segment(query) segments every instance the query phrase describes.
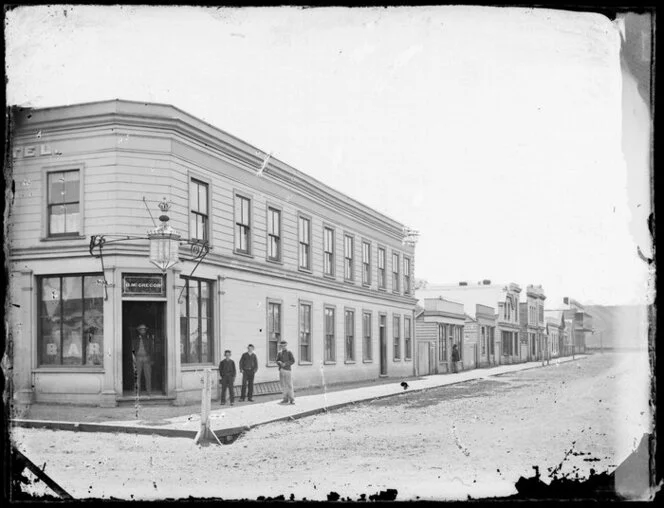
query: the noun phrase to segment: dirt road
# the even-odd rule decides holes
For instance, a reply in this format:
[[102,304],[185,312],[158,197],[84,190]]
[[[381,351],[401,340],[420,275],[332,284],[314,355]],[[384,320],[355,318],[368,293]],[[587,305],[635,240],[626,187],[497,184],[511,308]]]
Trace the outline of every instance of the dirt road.
[[75,497],[138,499],[158,499],[194,496],[235,499],[294,495],[295,499],[324,499],[331,490],[352,499],[390,488],[398,489],[398,499],[463,499],[516,494],[514,485],[520,476],[533,476],[532,466],[539,466],[544,482],[555,467],[559,473],[587,477],[591,468],[597,472],[610,471],[626,457],[650,428],[648,408],[648,369],[646,353],[595,354],[578,361],[468,382],[361,404],[322,415],[255,428],[231,445],[199,448],[189,440],[163,437],[80,433],[26,429],[17,429],[13,435],[21,450],[37,464],[46,463],[46,472]]

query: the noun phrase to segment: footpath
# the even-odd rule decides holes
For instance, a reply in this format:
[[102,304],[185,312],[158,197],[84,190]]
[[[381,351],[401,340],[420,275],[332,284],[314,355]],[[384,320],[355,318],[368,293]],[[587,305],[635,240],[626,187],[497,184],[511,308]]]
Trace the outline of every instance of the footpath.
[[[398,395],[409,392],[416,392],[489,377],[546,366],[539,361],[463,371],[455,374],[442,374],[426,376],[408,382],[406,389],[398,382],[309,395],[299,397],[296,390],[296,405],[283,405],[274,400],[249,404],[237,404],[233,407],[216,405],[213,401],[209,417],[210,427],[216,436],[227,442],[256,426],[284,420],[292,420],[340,408],[349,405]],[[194,438],[200,429],[201,421],[201,413],[158,420],[145,420],[137,419],[99,423],[25,419],[11,419],[11,425],[21,427],[76,431],[145,434],[178,437]],[[554,367],[559,364],[584,359],[585,355],[576,355],[575,358],[569,357],[555,358],[550,360],[548,367]]]

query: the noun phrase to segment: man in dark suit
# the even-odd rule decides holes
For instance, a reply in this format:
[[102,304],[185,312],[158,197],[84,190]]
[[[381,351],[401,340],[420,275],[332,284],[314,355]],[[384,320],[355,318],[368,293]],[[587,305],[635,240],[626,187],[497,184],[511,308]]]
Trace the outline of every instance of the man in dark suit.
[[135,381],[135,387],[139,393],[140,391],[141,378],[144,374],[145,380],[145,385],[148,395],[151,395],[151,373],[152,357],[154,349],[154,338],[153,334],[149,333],[146,324],[140,324],[137,328],[138,333],[133,335],[132,342],[132,352],[134,364],[134,371],[136,376]]
[[225,358],[219,363],[219,369],[221,388],[221,405],[225,405],[225,393],[227,389],[229,390],[230,405],[234,406],[234,392],[233,388],[236,375],[236,370],[235,363],[231,358],[231,351],[227,349],[224,353]]
[[242,373],[242,384],[240,401],[244,401],[247,394],[247,387],[248,389],[248,400],[253,403],[253,394],[254,376],[258,369],[258,362],[257,357],[254,353],[254,345],[249,344],[246,352],[240,357],[239,368]]

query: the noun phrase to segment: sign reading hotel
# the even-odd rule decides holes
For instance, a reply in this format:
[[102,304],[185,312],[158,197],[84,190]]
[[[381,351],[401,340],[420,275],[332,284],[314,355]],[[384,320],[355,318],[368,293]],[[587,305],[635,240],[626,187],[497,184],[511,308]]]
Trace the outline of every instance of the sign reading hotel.
[[153,296],[166,297],[166,284],[164,275],[156,274],[147,274],[129,275],[123,274],[122,287],[122,292],[123,296]]

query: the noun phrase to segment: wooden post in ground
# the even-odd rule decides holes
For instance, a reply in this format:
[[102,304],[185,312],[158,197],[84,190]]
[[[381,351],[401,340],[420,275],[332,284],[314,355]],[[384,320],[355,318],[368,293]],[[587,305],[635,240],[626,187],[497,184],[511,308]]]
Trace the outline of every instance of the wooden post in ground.
[[205,442],[215,442],[210,438],[213,436],[217,443],[221,445],[221,443],[210,427],[210,422],[209,418],[211,406],[212,384],[212,375],[210,367],[203,370],[202,384],[201,407],[201,427],[194,439],[196,444],[201,444]]

